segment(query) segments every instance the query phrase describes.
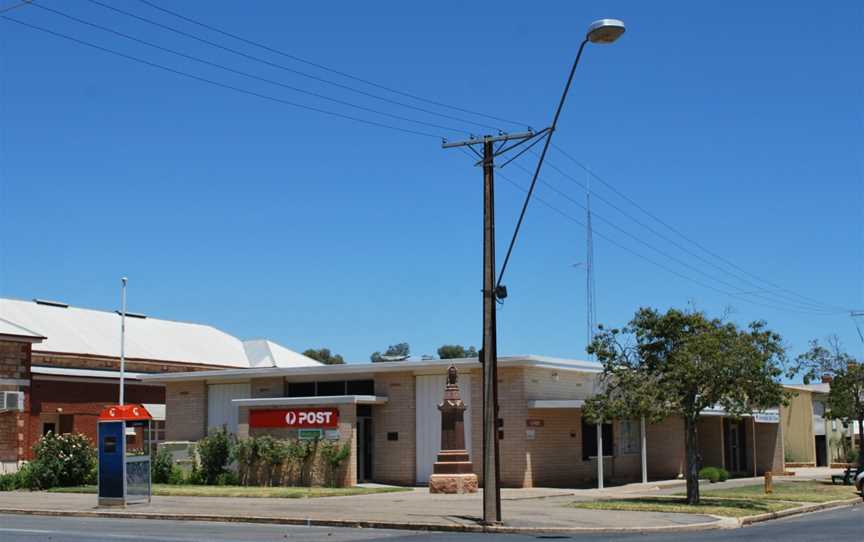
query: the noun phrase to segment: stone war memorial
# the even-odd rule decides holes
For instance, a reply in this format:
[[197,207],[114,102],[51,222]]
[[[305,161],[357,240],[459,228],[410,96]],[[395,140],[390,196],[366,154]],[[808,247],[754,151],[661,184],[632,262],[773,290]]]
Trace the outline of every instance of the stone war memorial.
[[451,494],[474,493],[478,488],[478,477],[473,472],[472,464],[465,444],[464,423],[464,414],[466,407],[460,395],[458,384],[458,374],[455,366],[451,365],[448,370],[443,402],[438,405],[441,416],[441,448],[433,467],[433,472],[429,480],[429,488],[431,493],[447,493]]

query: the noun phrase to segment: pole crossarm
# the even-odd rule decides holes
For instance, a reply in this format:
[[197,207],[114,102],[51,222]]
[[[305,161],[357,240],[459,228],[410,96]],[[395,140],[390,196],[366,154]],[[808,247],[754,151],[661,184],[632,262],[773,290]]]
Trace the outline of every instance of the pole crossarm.
[[492,143],[502,141],[506,141],[522,139],[526,139],[534,137],[537,134],[531,130],[526,132],[512,133],[507,133],[496,135],[488,135],[477,138],[473,138],[466,140],[450,142],[445,140],[442,143],[442,148],[445,149],[466,146],[481,145],[487,143]]

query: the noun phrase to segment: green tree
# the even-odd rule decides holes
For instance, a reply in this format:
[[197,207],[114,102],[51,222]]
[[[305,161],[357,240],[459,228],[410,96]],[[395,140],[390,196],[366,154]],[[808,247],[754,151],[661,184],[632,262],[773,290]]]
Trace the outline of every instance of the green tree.
[[328,348],[322,348],[318,349],[308,349],[302,353],[304,356],[308,357],[320,362],[320,363],[329,365],[344,364],[344,360],[342,356],[337,354],[332,354]]
[[624,330],[602,328],[587,349],[604,365],[600,381],[605,391],[587,400],[583,412],[587,419],[595,423],[616,418],[645,417],[653,423],[670,416],[682,417],[685,428],[687,503],[699,504],[699,467],[697,425],[701,412],[716,405],[734,417],[785,403],[789,399],[779,381],[785,362],[785,355],[780,336],[767,329],[764,322],[753,322],[745,330],[720,319],[709,318],[703,313],[671,309],[664,314],[649,308],[640,308]]
[[859,435],[863,437],[859,440],[858,465],[864,465],[864,365],[845,351],[837,337],[831,337],[828,342],[828,347],[821,345],[818,340],[811,341],[809,350],[797,357],[795,371],[802,372],[805,384],[826,375],[831,377],[830,389],[826,403],[826,418],[842,420],[847,423],[857,423]]
[[466,349],[463,345],[451,345],[445,344],[438,348],[437,352],[440,359],[449,359],[470,358],[477,357],[478,353],[474,346],[470,346]]
[[390,345],[382,355],[378,350],[370,355],[371,362],[403,361],[408,358],[410,354],[410,345],[406,342]]

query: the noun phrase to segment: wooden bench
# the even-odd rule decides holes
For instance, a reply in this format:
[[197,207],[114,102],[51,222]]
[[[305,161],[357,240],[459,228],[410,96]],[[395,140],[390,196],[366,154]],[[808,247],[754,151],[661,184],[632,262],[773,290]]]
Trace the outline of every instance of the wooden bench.
[[852,485],[852,482],[855,478],[861,471],[861,467],[856,467],[848,466],[845,470],[843,474],[832,475],[831,478],[832,484],[837,484],[838,482],[842,482],[842,485]]

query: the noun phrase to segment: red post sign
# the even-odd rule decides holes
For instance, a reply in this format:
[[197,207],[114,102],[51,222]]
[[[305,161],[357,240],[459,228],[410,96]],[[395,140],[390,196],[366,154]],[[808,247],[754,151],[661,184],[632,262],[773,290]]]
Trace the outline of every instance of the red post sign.
[[293,409],[251,410],[249,414],[249,425],[253,428],[338,428],[338,408],[298,408]]

